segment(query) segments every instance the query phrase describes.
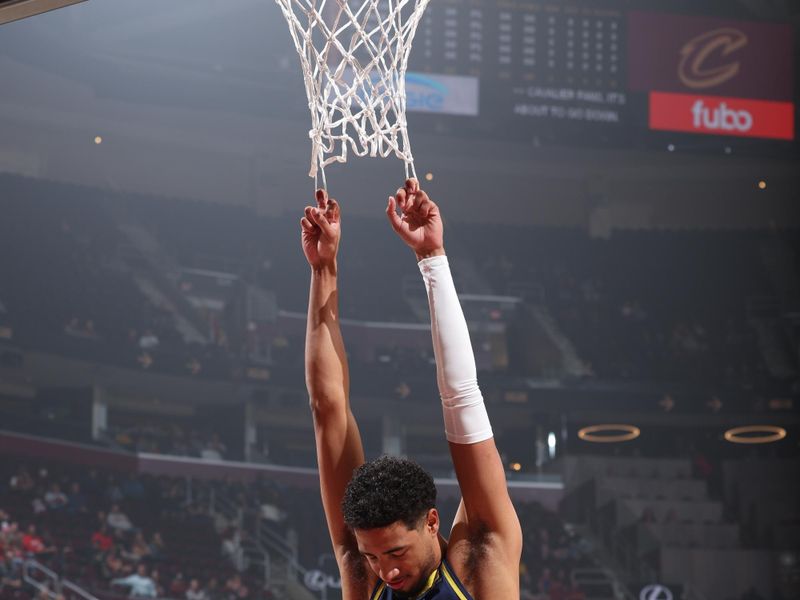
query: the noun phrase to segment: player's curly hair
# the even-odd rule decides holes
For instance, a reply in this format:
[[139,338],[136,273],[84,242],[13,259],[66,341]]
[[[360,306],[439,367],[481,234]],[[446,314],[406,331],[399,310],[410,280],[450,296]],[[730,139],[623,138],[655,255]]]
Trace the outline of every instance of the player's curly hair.
[[433,479],[423,468],[413,461],[401,457],[382,456],[359,467],[346,488],[342,504],[344,520],[349,527],[356,529],[373,529],[387,526],[398,521],[402,522],[410,529],[416,528],[420,521],[436,503],[436,490]]

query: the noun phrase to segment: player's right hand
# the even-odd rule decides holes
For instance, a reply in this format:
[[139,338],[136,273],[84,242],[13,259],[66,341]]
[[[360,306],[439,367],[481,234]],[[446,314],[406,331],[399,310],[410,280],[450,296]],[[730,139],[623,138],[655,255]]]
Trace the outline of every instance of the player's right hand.
[[303,250],[307,260],[312,269],[322,269],[335,266],[337,253],[341,234],[340,221],[340,209],[336,200],[328,197],[325,190],[319,189],[316,193],[316,206],[307,206],[304,210],[304,216],[301,220],[301,238]]

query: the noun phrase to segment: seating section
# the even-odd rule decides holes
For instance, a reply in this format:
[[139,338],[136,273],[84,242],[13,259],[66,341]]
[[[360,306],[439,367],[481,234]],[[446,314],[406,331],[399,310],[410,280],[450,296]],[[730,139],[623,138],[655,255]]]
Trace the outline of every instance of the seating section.
[[611,239],[592,239],[579,230],[460,224],[453,228],[473,253],[472,258],[499,293],[536,292],[536,301],[543,301],[597,378],[614,379],[752,381],[765,377],[765,367],[758,351],[755,331],[747,323],[746,307],[748,298],[773,294],[759,251],[768,234],[713,231],[691,232],[615,232]]
[[79,187],[0,175],[0,256],[0,273],[3,313],[13,327],[14,339],[25,347],[137,368],[144,367],[139,359],[144,350],[151,350],[156,344],[185,373],[184,364],[195,351],[187,347],[176,328],[175,317],[169,307],[156,305],[140,291],[120,257],[124,241],[112,216],[113,202],[98,191]]
[[[542,228],[461,224],[455,215],[448,229],[449,249],[470,268],[463,269],[462,292],[509,294],[545,306],[584,362],[584,371],[597,378],[658,381],[759,383],[770,379],[747,310],[749,300],[776,296],[760,251],[772,240],[770,232],[617,232],[609,239],[593,239],[577,229]],[[303,313],[306,308],[308,269],[298,243],[297,214],[264,217],[247,208],[117,194],[3,175],[0,179],[0,214],[14,216],[0,220],[0,251],[16,260],[0,261],[3,302],[18,338],[33,345],[70,353],[82,351],[105,361],[124,348],[140,350],[143,346],[186,350],[170,306],[158,306],[139,289],[125,267],[130,248],[118,229],[133,223],[153,235],[164,251],[183,267],[227,273],[276,294],[279,309]],[[389,232],[383,219],[350,216],[341,250],[341,309],[343,317],[368,321],[425,322],[405,296],[411,281],[420,284],[413,258]],[[274,345],[277,356],[288,339],[253,340],[244,323],[226,323],[229,317],[212,319],[219,352],[237,355],[254,343]],[[525,372],[525,361],[515,356],[488,364],[488,369]],[[506,320],[512,329],[520,315],[492,309],[484,318]],[[224,359],[218,356],[204,363],[203,371]],[[174,362],[185,371],[186,360],[182,357]]]
[[[670,585],[690,586],[707,597],[736,598],[794,597],[796,571],[791,563],[779,564],[774,560],[781,550],[788,556],[796,550],[798,492],[796,459],[727,459],[721,469],[698,460],[625,457],[571,456],[565,460],[567,492],[563,503],[568,520],[587,526],[608,555],[637,581],[654,579]],[[718,490],[711,485],[710,474],[719,470],[723,479]],[[717,565],[728,565],[736,571],[728,574]]]
[[774,460],[767,458],[752,458],[745,460],[726,460],[723,464],[725,483],[724,497],[732,512],[743,525],[745,542],[751,547],[773,547],[777,550],[795,550],[800,536],[800,484],[797,475],[800,469],[800,461],[793,457],[785,460]]
[[[159,597],[183,600],[192,579],[196,579],[210,600],[271,599],[271,582],[265,578],[264,571],[247,551],[263,526],[296,549],[299,564],[318,569],[320,557],[331,553],[318,489],[291,486],[263,477],[245,484],[230,480],[211,480],[159,477],[95,468],[86,469],[50,461],[27,462],[24,458],[5,454],[0,473],[0,545],[6,551],[0,557],[6,592],[0,598],[31,598],[30,590],[16,579],[22,559],[31,555],[54,571],[84,587],[101,600],[118,600],[126,594],[126,586],[112,582],[130,575],[142,564],[145,576],[153,579]],[[558,515],[531,501],[517,505],[525,542],[521,571],[522,598],[556,599],[585,597],[571,575],[577,570],[594,567],[591,545],[564,525]],[[443,520],[449,524],[457,509],[457,499],[446,499],[439,504]],[[39,545],[22,536],[33,525]],[[230,514],[244,515],[241,530]]]
[[[225,533],[218,534],[213,520],[197,496],[191,502],[186,481],[146,476],[136,476],[110,471],[74,468],[57,463],[40,463],[14,467],[18,460],[4,460],[0,475],[0,508],[4,514],[0,545],[6,550],[0,563],[7,584],[15,594],[28,592],[14,585],[22,559],[32,556],[56,572],[85,588],[101,600],[117,600],[127,595],[126,586],[112,582],[136,571],[137,565],[143,565],[147,576],[152,579],[158,596],[182,600],[191,580],[196,578],[212,599],[225,600],[269,597],[263,590],[264,582],[251,572],[239,573],[221,551]],[[32,541],[23,535],[34,526],[40,541]]]

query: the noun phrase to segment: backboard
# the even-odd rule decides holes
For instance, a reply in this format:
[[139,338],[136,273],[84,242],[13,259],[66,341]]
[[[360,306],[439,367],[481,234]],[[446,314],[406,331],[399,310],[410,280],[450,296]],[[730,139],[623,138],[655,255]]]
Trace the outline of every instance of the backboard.
[[39,14],[70,5],[85,1],[86,0],[0,0],[0,25],[27,17]]

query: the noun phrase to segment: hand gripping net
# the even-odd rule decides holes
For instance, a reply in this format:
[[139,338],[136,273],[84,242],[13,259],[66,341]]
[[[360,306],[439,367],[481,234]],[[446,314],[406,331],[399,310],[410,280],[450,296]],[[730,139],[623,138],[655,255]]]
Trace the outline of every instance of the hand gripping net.
[[406,123],[405,73],[415,31],[429,0],[276,0],[289,24],[290,32],[301,60],[312,123],[309,135],[312,141],[310,176],[316,178],[321,171],[323,187],[327,188],[324,167],[334,162],[347,162],[348,148],[357,156],[387,157],[392,152],[405,163],[406,177],[416,177]]

